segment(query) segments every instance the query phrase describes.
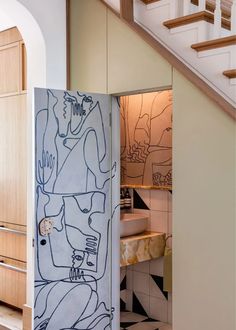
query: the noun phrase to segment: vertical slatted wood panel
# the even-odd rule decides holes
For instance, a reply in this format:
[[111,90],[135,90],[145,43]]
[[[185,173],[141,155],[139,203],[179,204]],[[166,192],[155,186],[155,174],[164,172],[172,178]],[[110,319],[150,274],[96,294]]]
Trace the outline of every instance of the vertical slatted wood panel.
[[[25,291],[26,283],[26,274],[21,272],[19,272],[5,268],[1,266],[0,267],[0,300],[6,303],[22,309],[22,308],[26,301],[26,289]],[[22,263],[18,262],[11,262],[11,265],[17,267],[22,268]],[[1,258],[0,260],[7,264],[9,264],[8,260]]]
[[17,224],[26,225],[26,146],[26,95],[20,95],[4,98],[0,98],[0,155],[1,153],[0,162],[0,221],[9,222]]
[[17,42],[9,45],[0,47],[0,94],[15,93],[19,92],[20,87],[19,80],[20,67],[19,56],[19,43]]
[[26,301],[26,273],[20,270],[26,268],[26,235],[21,234],[22,231],[26,232],[26,164],[27,156],[26,152],[27,148],[26,132],[27,128],[26,95],[27,84],[26,73],[26,50],[19,31],[15,28],[0,32],[0,142],[0,151],[1,155],[0,160],[0,224],[3,228],[0,232],[0,300],[6,303],[22,309]]

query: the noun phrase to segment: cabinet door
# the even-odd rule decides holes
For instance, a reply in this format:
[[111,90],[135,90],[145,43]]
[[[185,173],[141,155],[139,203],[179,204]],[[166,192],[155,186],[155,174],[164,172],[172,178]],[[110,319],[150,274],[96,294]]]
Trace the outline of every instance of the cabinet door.
[[[20,87],[19,83],[20,79],[19,80],[20,68],[20,52],[19,43],[17,42],[9,45],[0,47],[0,78],[1,76],[0,83],[0,94],[4,94],[15,93],[19,92]],[[4,79],[1,78],[4,77]]]
[[3,222],[21,225],[26,225],[26,170],[27,156],[26,152],[27,148],[26,143],[27,143],[26,136],[27,132],[26,117],[26,94],[22,95],[0,98],[0,155],[0,180],[1,184],[0,195],[0,221]]
[[35,329],[45,329],[49,330],[62,329],[110,329],[110,324],[113,314],[111,303],[111,221],[112,214],[111,205],[111,182],[117,180],[116,165],[111,163],[111,131],[110,127],[111,97],[106,95],[41,89],[35,89],[35,167],[36,189],[35,193],[36,207],[35,282],[35,294],[34,325]]
[[26,234],[24,234],[21,230],[9,229],[9,232],[7,227],[3,227],[7,229],[5,230],[0,230],[0,256],[5,256],[10,258],[13,259],[21,261],[26,262]]
[[24,304],[26,303],[26,278],[25,263],[9,259],[10,258],[0,257],[0,300],[6,303],[19,308],[22,309]]

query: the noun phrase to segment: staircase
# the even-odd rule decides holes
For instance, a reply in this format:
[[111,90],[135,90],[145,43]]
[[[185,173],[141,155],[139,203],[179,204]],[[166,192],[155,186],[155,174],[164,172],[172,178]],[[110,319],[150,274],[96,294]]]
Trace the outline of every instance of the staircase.
[[186,76],[216,102],[233,117],[236,118],[236,4],[236,0],[128,0],[107,0],[103,1],[132,28],[136,30],[139,34],[165,57]]

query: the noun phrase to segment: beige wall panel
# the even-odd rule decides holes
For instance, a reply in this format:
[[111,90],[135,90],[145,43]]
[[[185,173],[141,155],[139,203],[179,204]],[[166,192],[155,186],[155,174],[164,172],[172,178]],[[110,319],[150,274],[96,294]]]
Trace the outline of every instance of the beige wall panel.
[[156,51],[147,44],[133,31],[110,11],[108,11],[108,93],[119,93],[138,90],[156,88],[156,87],[161,88],[165,86],[171,86],[172,80],[171,67],[166,60],[161,57]]
[[174,316],[174,330],[197,330],[201,328],[209,330],[236,329],[235,318],[235,275],[235,254],[236,248],[235,223],[236,219],[235,208],[236,195],[235,178],[236,172],[235,155],[236,149],[235,122],[196,88],[175,70],[173,76],[174,106],[173,138],[174,166],[173,198],[174,272],[173,280],[174,284],[173,306]]
[[122,22],[98,0],[71,0],[71,22],[70,27],[71,31],[70,48],[71,81],[70,88],[93,92],[118,93],[145,89],[160,88],[172,85],[172,79],[171,66],[135,33],[126,24]]
[[71,9],[70,13],[71,19],[71,24],[70,28],[71,36],[70,45],[71,43],[70,59],[71,71],[70,69],[71,79],[70,88],[73,90],[79,89],[83,91],[106,93],[107,86],[106,85],[107,68],[106,61],[106,9],[104,5],[98,1],[94,0],[71,0]]
[[7,46],[4,46],[0,48],[0,78],[1,76],[0,85],[0,94],[15,93],[19,91],[19,80],[20,82],[19,76],[20,72],[19,49],[19,43],[14,43]]
[[26,225],[26,155],[26,120],[27,116],[26,111],[26,95],[14,96],[4,98],[0,98],[0,155],[0,181],[1,185],[0,194],[0,221],[10,222],[12,223]]

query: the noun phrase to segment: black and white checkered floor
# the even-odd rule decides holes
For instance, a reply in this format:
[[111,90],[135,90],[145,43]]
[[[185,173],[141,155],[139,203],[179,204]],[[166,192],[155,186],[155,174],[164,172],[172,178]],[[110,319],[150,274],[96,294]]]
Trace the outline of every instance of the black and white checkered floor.
[[172,330],[172,329],[171,325],[151,319],[145,316],[130,312],[121,312],[121,316],[120,329],[125,330],[129,330],[127,329],[134,330]]

